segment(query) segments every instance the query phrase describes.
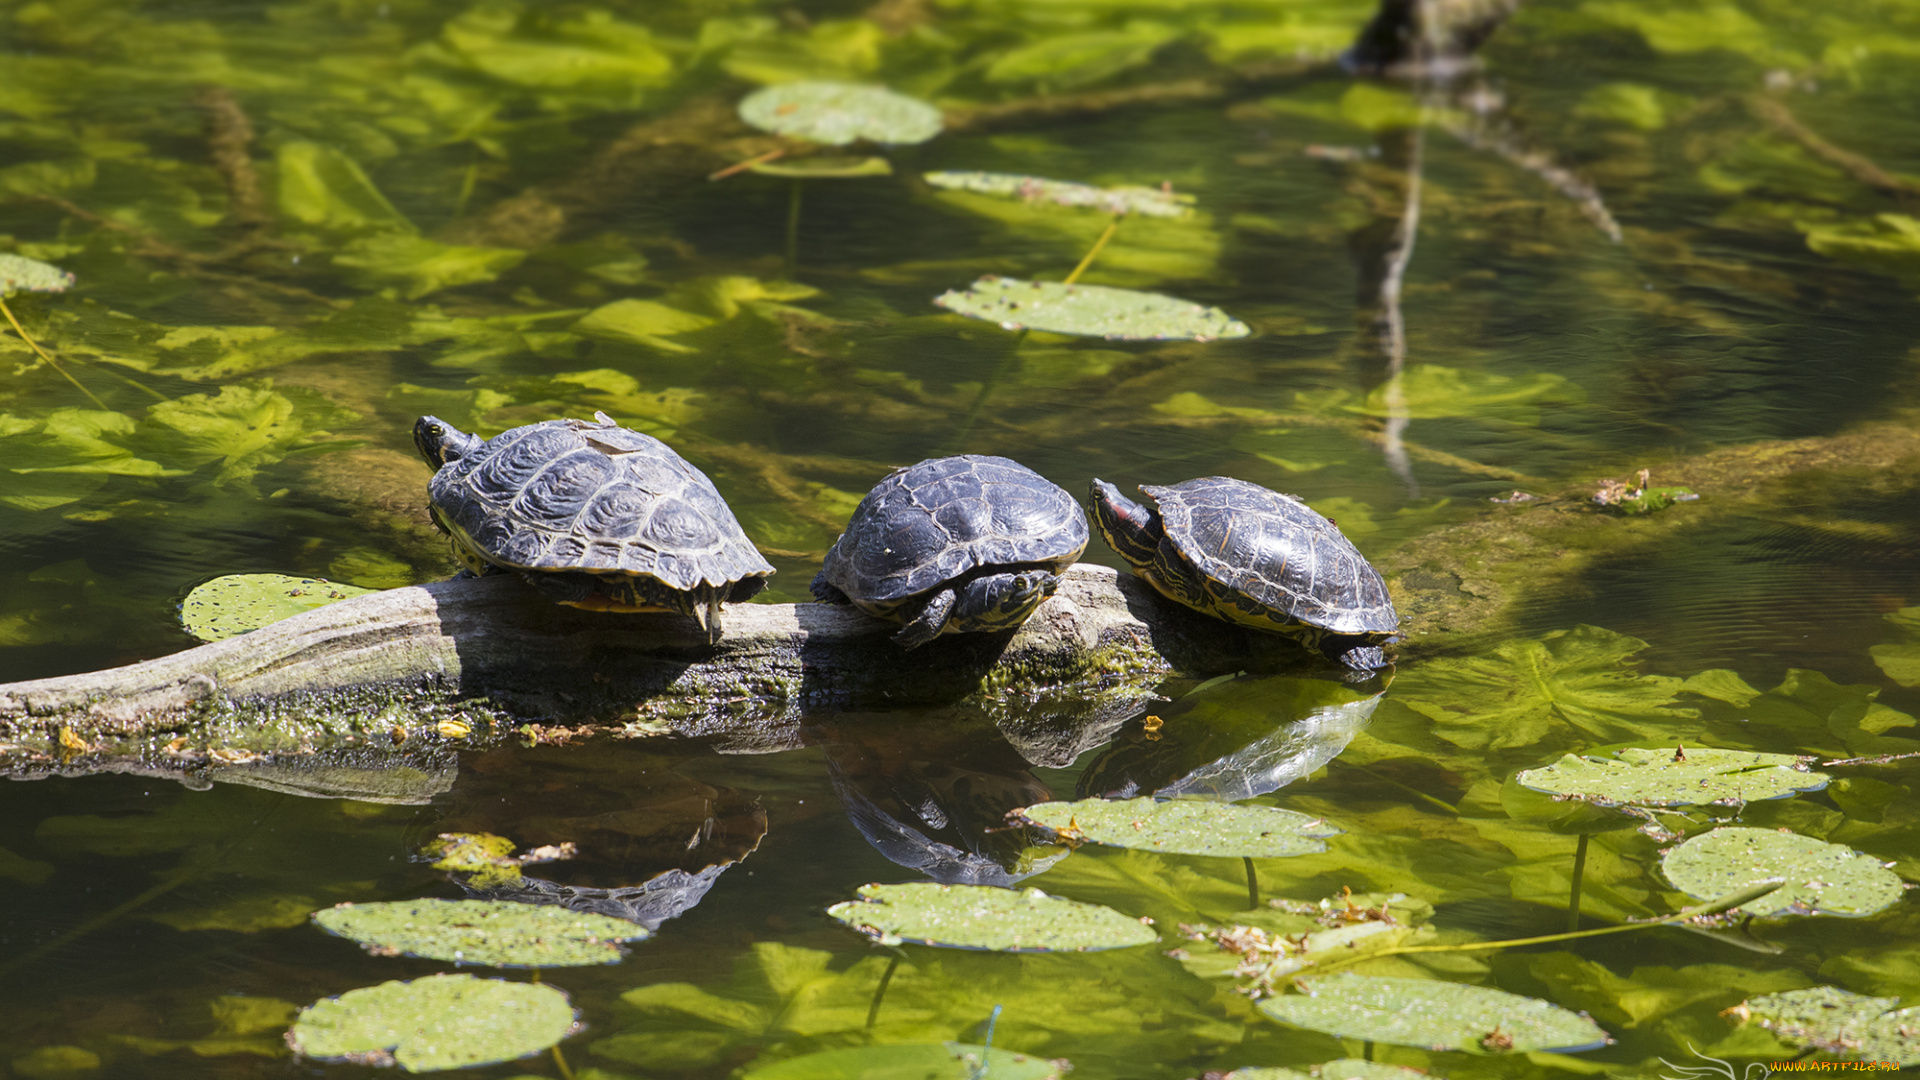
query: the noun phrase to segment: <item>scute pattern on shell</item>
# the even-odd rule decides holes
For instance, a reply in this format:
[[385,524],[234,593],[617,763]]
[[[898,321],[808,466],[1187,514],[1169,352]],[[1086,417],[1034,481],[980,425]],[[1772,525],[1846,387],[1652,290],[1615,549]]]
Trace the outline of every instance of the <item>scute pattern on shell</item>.
[[703,583],[714,586],[773,573],[708,478],[658,439],[613,425],[568,419],[515,427],[439,470],[428,485],[431,501],[493,563],[537,572],[577,570],[649,576],[675,589],[690,590]]
[[1244,594],[1266,608],[1338,634],[1387,634],[1397,630],[1397,618],[1382,577],[1333,523],[1296,498],[1235,478],[1209,477],[1170,486],[1142,486],[1140,490],[1156,502],[1165,534],[1187,561],[1206,576]]
[[1024,465],[1001,456],[963,455],[924,461],[888,475],[862,500],[844,532],[827,554],[821,576],[856,602],[888,604],[935,588],[977,567],[1035,563],[1065,569],[1084,549],[1091,533],[1084,513],[1074,497]]

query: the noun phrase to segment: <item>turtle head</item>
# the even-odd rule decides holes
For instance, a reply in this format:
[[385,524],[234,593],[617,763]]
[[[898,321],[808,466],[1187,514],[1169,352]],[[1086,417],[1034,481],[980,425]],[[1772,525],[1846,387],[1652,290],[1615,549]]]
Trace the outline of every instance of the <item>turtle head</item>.
[[469,453],[484,443],[480,437],[462,432],[434,416],[419,417],[413,428],[414,443],[424,459],[436,469]]
[[1089,498],[1093,519],[1101,534],[1112,549],[1130,564],[1143,569],[1154,564],[1163,532],[1158,513],[1127,498],[1113,485],[1098,479],[1093,479]]

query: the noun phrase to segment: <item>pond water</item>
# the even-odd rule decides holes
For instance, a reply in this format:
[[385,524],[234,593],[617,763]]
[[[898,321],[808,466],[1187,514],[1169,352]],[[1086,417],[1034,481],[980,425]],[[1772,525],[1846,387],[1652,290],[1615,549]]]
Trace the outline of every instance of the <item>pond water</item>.
[[[886,0],[876,5],[746,0],[538,5],[303,0],[267,5],[40,0],[0,4],[0,249],[72,271],[71,291],[6,300],[58,365],[0,336],[0,682],[95,670],[187,649],[179,598],[216,574],[277,571],[385,588],[444,579],[458,568],[428,520],[409,425],[424,412],[480,433],[597,410],[667,440],[709,473],[779,572],[763,601],[796,603],[859,496],[892,467],[953,451],[1011,455],[1079,495],[1095,475],[1128,487],[1224,473],[1301,495],[1376,559],[1509,512],[1594,515],[1576,545],[1506,572],[1543,582],[1460,645],[1415,645],[1380,699],[1302,669],[1178,684],[1068,761],[956,710],[806,717],[803,747],[769,754],[674,738],[429,736],[401,754],[268,763],[245,783],[177,783],[158,760],[86,776],[11,743],[0,801],[0,1057],[21,1077],[363,1075],[367,1067],[290,1059],[281,1037],[297,1005],[450,964],[370,955],[306,922],[330,904],[463,894],[416,854],[440,832],[499,832],[525,847],[576,840],[586,855],[548,875],[563,886],[631,887],[676,870],[678,891],[623,900],[658,930],[617,966],[545,970],[585,1024],[553,1054],[485,1068],[485,1075],[723,1078],[824,1049],[982,1039],[997,1006],[994,1047],[1071,1061],[1080,1076],[1162,1078],[1362,1056],[1451,1076],[1659,1075],[1660,1058],[1781,1061],[1807,1045],[1718,1015],[1749,998],[1816,985],[1920,1003],[1920,926],[1905,899],[1874,915],[1764,918],[1714,935],[1670,928],[1493,951],[1385,957],[1355,970],[1490,986],[1589,1013],[1616,1041],[1575,1055],[1439,1052],[1311,1032],[1267,1020],[1232,980],[1181,961],[1182,925],[1249,922],[1248,867],[1259,902],[1401,892],[1451,942],[1564,931],[1579,850],[1582,926],[1664,915],[1695,902],[1661,874],[1661,849],[1720,823],[1786,830],[1865,852],[1904,879],[1920,876],[1920,817],[1909,761],[1834,766],[1822,791],[1582,826],[1507,779],[1570,754],[1677,744],[1845,759],[1920,752],[1920,494],[1907,469],[1785,472],[1755,453],[1752,498],[1738,468],[1640,530],[1573,499],[1533,510],[1490,501],[1518,490],[1561,495],[1729,447],[1910,427],[1920,402],[1920,7],[1858,0],[1546,0],[1523,8],[1482,49],[1482,69],[1441,88],[1354,79],[1333,62],[1372,14],[1365,0]],[[930,187],[924,171],[994,170],[1191,195],[1190,217],[1127,217],[1082,279],[1216,305],[1254,331],[1232,341],[1128,342],[1008,332],[931,305],[985,273],[1060,281],[1103,233],[1108,215]],[[1154,919],[1159,945],[1061,956],[877,947],[824,914],[862,885],[931,875],[1036,888]],[[1321,854],[1258,860],[1048,847],[1000,825],[1006,810],[1056,798],[1170,789],[1309,812],[1342,830]],[[779,144],[733,119],[732,104],[759,85],[810,77],[882,83],[945,108],[950,128],[924,144],[879,149],[892,174],[851,178],[705,177]],[[1496,533],[1447,559],[1510,565]]]

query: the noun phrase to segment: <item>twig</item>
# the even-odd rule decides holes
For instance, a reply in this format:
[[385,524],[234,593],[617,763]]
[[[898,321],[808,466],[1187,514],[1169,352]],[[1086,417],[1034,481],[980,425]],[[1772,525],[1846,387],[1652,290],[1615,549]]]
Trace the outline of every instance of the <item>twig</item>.
[[0,311],[23,341],[45,362],[104,411],[111,411],[102,401],[68,372],[28,334],[5,301],[4,297],[0,297]]
[[1888,172],[1866,157],[1834,145],[1803,124],[1783,102],[1767,95],[1753,94],[1744,98],[1745,104],[1753,114],[1799,144],[1816,157],[1839,168],[1859,182],[1889,195],[1907,198],[1920,197],[1920,184]]
[[1622,229],[1607,207],[1599,192],[1591,183],[1560,164],[1548,152],[1526,147],[1509,123],[1493,123],[1486,114],[1473,110],[1470,123],[1445,125],[1444,129],[1468,147],[1493,153],[1519,168],[1534,174],[1576,205],[1583,214],[1615,244],[1623,242]]

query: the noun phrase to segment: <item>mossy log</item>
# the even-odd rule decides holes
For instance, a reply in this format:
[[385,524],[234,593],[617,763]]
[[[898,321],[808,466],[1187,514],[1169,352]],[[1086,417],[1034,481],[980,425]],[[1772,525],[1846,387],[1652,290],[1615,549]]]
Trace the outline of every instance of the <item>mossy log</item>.
[[505,718],[609,724],[635,730],[772,739],[807,713],[913,707],[1053,700],[1080,712],[1144,699],[1163,678],[1276,665],[1311,666],[1316,658],[1291,640],[1239,629],[1171,604],[1133,577],[1083,563],[1065,573],[1060,591],[1015,633],[950,635],[907,655],[889,637],[896,627],[846,607],[811,604],[729,604],[717,646],[688,618],[676,615],[591,613],[554,605],[509,574],[389,590],[322,607],[244,635],[109,671],[0,685],[0,731],[48,738],[66,729],[68,746],[186,729],[198,723],[320,726],[333,735],[403,730],[463,702]]
[[[124,752],[159,733],[190,732],[199,745],[272,749],[337,736],[347,741],[432,728],[435,716],[611,725],[633,733],[666,732],[727,738],[743,749],[784,746],[805,714],[923,707],[984,711],[1033,740],[1060,743],[1043,757],[1056,757],[1149,698],[1163,679],[1243,670],[1311,669],[1317,659],[1288,639],[1229,626],[1167,602],[1139,580],[1082,563],[1068,571],[1060,591],[1017,633],[947,637],[908,655],[888,638],[893,627],[847,608],[814,604],[729,606],[722,642],[710,647],[691,620],[669,615],[606,615],[553,606],[509,575],[397,589],[321,608],[249,634],[170,656],[103,672],[0,685],[0,731],[40,753]],[[1779,517],[1783,507],[1831,504],[1845,495],[1885,495],[1920,487],[1920,424],[1882,421],[1833,437],[1761,442],[1654,466],[1656,483],[1691,485],[1703,499],[1644,516],[1620,517],[1601,511],[1578,489],[1489,510],[1474,520],[1438,529],[1376,556],[1404,619],[1400,662],[1471,648],[1512,629],[1515,612],[1571,586],[1594,564],[1750,514]]]

